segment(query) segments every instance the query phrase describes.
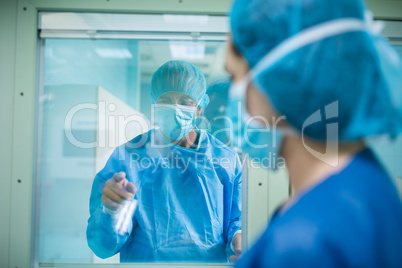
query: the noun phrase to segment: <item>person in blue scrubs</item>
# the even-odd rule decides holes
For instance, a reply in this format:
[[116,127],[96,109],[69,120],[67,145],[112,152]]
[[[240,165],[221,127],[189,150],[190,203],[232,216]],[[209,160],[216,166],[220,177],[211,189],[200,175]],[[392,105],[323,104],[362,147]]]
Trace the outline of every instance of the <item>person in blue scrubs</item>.
[[95,177],[90,198],[90,217],[88,221],[87,234],[88,244],[95,254],[103,259],[120,253],[120,262],[228,262],[231,255],[241,247],[241,167],[238,155],[207,132],[198,130],[195,125],[196,118],[209,102],[204,75],[195,65],[182,61],[169,61],[160,67],[152,76],[151,97],[155,103],[154,108],[155,120],[159,128],[151,130],[116,148],[105,166]]
[[[241,101],[243,120],[237,121],[247,128],[246,122],[255,121],[252,130],[264,128],[272,135],[267,141],[268,147],[249,150],[249,157],[284,158],[293,192],[289,199],[277,209],[260,239],[243,256],[237,256],[237,267],[402,267],[402,205],[391,179],[368,145],[378,137],[396,138],[402,131],[402,67],[401,60],[387,41],[380,35],[381,23],[374,22],[361,1],[357,0],[324,1],[320,0],[287,1],[265,0],[236,0],[233,5],[231,13],[231,31],[226,58],[226,68],[233,78],[230,94],[232,103]],[[266,167],[275,170],[275,165]]]

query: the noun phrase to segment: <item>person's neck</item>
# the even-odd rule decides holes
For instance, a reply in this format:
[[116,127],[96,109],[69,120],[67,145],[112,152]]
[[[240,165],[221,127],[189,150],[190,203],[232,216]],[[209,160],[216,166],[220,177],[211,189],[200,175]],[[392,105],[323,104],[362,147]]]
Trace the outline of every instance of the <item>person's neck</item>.
[[[322,142],[318,142],[310,140],[303,142],[301,138],[302,137],[290,136],[285,138],[283,145],[281,149],[281,154],[284,158],[289,172],[289,176],[290,184],[293,189],[293,193],[297,194],[306,189],[318,183],[333,174],[337,173],[347,166],[354,155],[365,147],[363,142],[359,141],[339,146],[337,152],[326,152],[326,144]],[[308,146],[315,151],[325,154],[325,159],[326,163],[314,156],[306,150],[306,146]],[[327,163],[339,163],[334,167]]]
[[186,148],[190,148],[196,141],[199,134],[193,129],[188,135],[179,140],[170,140],[174,143],[182,147]]

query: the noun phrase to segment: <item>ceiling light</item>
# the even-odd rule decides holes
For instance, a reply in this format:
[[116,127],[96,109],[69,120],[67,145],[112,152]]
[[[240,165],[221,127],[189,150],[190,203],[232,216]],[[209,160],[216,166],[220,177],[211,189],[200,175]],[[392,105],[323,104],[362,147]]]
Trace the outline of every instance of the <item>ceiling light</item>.
[[132,56],[131,52],[127,49],[122,49],[104,48],[96,48],[95,50],[98,55],[103,58],[112,58],[119,59],[132,58]]
[[170,49],[172,58],[177,59],[187,59],[191,60],[198,59],[204,59],[205,55],[205,44],[201,43],[188,43],[170,42]]

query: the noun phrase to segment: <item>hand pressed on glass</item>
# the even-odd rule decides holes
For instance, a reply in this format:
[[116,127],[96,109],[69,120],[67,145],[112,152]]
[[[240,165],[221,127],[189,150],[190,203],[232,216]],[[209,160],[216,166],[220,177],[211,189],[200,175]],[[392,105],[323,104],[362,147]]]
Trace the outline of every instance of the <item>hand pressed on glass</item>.
[[137,190],[134,184],[127,180],[125,172],[120,172],[114,174],[112,178],[107,181],[106,182],[101,198],[102,203],[104,207],[104,211],[108,214],[116,214],[124,207],[124,203],[129,200],[133,199]]
[[241,257],[241,233],[236,233],[238,234],[235,234],[232,240],[233,247],[235,254],[235,255],[230,256],[230,260],[233,264],[234,263]]

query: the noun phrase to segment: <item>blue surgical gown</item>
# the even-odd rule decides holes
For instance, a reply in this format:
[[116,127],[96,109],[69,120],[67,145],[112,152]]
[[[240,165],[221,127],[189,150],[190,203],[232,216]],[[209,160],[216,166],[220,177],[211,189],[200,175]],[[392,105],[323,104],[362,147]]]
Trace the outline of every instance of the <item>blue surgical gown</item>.
[[[105,166],[95,177],[90,198],[90,216],[87,229],[87,238],[89,246],[98,257],[106,258],[120,252],[120,262],[228,262],[228,256],[231,255],[230,243],[235,232],[241,229],[241,165],[237,154],[208,133],[201,131],[197,148],[189,149],[174,145],[163,137],[159,130],[151,130],[116,148]],[[116,219],[103,212],[101,197],[105,182],[112,177],[114,173],[125,171],[127,179],[137,187],[135,198],[139,203],[126,231],[122,233],[115,229]]]
[[386,173],[370,151],[366,149],[356,155],[347,167],[339,173],[328,178],[302,195],[295,203],[286,210],[279,209],[272,218],[266,231],[256,243],[237,263],[236,267],[273,267],[277,268],[286,267],[398,267],[402,267],[402,209],[401,202],[393,185]]

